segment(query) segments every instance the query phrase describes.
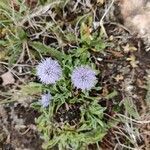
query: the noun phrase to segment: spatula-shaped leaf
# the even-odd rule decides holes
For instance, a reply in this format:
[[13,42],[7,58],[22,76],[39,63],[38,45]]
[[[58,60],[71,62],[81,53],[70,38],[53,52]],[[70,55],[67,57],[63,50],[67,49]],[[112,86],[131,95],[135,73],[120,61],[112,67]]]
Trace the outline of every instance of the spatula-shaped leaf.
[[64,53],[63,55],[63,53],[59,51],[54,48],[47,46],[39,42],[30,42],[29,45],[40,53],[48,53],[53,57],[59,60],[60,61],[62,61]]

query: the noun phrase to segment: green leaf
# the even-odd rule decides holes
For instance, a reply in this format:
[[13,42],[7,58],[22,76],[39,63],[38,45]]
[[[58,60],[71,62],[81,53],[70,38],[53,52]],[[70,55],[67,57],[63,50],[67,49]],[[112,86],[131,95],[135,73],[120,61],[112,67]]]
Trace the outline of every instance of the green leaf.
[[23,94],[31,95],[38,94],[42,92],[42,84],[38,83],[30,82],[29,84],[21,87],[21,92],[22,90]]
[[136,109],[136,107],[132,100],[133,99],[128,99],[128,98],[124,100],[124,105],[126,110],[128,114],[135,118],[139,118],[139,115]]
[[49,47],[45,45],[41,44],[43,43],[37,42],[31,42],[28,44],[40,53],[48,53],[53,57],[57,59],[61,62],[64,56],[62,55],[65,55],[61,52],[51,47]]
[[0,40],[0,44],[1,46],[5,46],[7,42],[3,40]]
[[13,46],[15,47],[11,47],[11,46],[8,48],[10,53],[10,57],[8,62],[9,66],[10,66],[15,63],[18,59],[21,53],[22,49],[21,45],[19,44],[21,43],[17,43],[17,44]]
[[109,99],[110,99],[118,95],[118,92],[114,90],[114,91],[109,94],[104,98]]
[[102,139],[106,134],[107,133],[104,129],[103,132],[99,132],[101,131],[101,128],[98,128],[94,130],[87,133],[85,133],[85,143],[86,143],[90,144],[95,143],[102,140]]
[[105,42],[100,39],[96,39],[98,40],[92,40],[91,42],[91,46],[94,46],[94,51],[99,52],[105,49],[106,47],[105,43],[103,43]]
[[0,8],[4,9],[8,11],[10,11],[10,8],[8,4],[8,0],[1,0],[0,3]]
[[43,143],[42,147],[44,148],[42,149],[52,148],[53,147],[59,142],[60,138],[61,137],[57,137],[53,138],[53,139]]
[[17,30],[16,31],[18,35],[18,38],[22,41],[26,39],[27,37],[27,36],[24,30],[20,27],[19,27],[15,29]]
[[89,46],[91,41],[90,27],[88,26],[83,22],[81,25],[80,32],[81,38],[80,42],[84,43],[84,42],[88,44]]

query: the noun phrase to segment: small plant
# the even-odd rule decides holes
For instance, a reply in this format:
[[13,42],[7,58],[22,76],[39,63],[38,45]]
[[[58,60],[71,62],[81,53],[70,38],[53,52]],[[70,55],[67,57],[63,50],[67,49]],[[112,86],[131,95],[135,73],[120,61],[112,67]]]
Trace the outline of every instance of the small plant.
[[[41,43],[40,39],[37,39],[38,43],[32,40],[26,31],[25,23],[30,23],[27,19],[37,21],[34,17],[35,11],[31,12],[24,4],[24,2],[16,1],[19,7],[18,10],[10,6],[3,0],[0,8],[0,12],[4,14],[2,22],[0,24],[1,27],[6,29],[5,37],[0,43],[7,51],[10,57],[9,64],[16,63],[21,55],[25,53],[30,57],[30,52],[34,49],[39,53],[34,57],[39,58],[38,55],[42,58],[36,68],[36,75],[41,83],[32,82],[22,88],[23,94],[35,95],[39,96],[38,100],[32,104],[32,107],[36,109],[40,112],[40,116],[36,120],[37,127],[44,141],[43,146],[44,149],[48,149],[56,147],[60,150],[67,149],[71,149],[75,150],[80,149],[85,149],[89,144],[98,143],[105,135],[110,127],[109,123],[104,120],[104,112],[107,108],[100,106],[99,101],[100,97],[94,95],[93,93],[99,91],[101,88],[98,83],[97,75],[101,72],[96,69],[96,65],[91,60],[91,52],[101,52],[106,46],[99,33],[90,30],[92,24],[91,17],[87,18],[88,26],[81,21],[81,25],[80,36],[76,36],[75,33],[66,30],[62,30],[60,25],[51,21],[51,23],[47,22],[42,25],[37,22],[34,22],[35,28],[40,27],[39,33],[47,32],[58,40],[61,46],[62,41],[72,44],[78,42],[78,48],[70,48],[65,54],[64,50],[60,51],[60,46],[55,43],[44,45]],[[44,10],[43,8],[36,17],[43,18]],[[44,8],[44,4],[52,1],[41,0],[40,3],[42,3]],[[12,15],[10,10],[14,10]],[[59,46],[59,50],[55,49]]]
[[[53,58],[47,58],[42,60],[37,66],[37,70],[36,74],[40,80],[44,84],[37,84],[36,89],[38,85],[42,90],[42,99],[38,102],[33,103],[33,107],[41,112],[40,117],[36,121],[39,130],[44,141],[43,148],[48,149],[55,147],[59,149],[75,149],[73,150],[81,149],[85,149],[89,144],[96,143],[102,139],[105,135],[110,126],[104,120],[104,111],[107,109],[99,104],[99,97],[93,96],[91,91],[97,91],[102,88],[97,84],[97,76],[99,72],[96,68],[95,64],[92,63],[90,55],[88,50],[83,48],[79,48],[74,50],[73,50],[68,54],[62,53],[56,50],[56,53],[52,53]],[[52,49],[35,42],[31,44],[36,50],[42,47],[47,50]],[[57,52],[62,54],[58,57]],[[58,61],[54,59],[58,58]]]

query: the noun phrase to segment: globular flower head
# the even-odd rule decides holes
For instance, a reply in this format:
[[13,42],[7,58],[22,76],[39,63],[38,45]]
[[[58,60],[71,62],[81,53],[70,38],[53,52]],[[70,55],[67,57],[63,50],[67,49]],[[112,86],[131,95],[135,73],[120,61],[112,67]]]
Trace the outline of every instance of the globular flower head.
[[41,97],[41,98],[40,102],[43,107],[47,107],[49,105],[52,98],[51,94],[49,93],[45,94],[44,93]]
[[37,75],[41,81],[42,82],[46,84],[53,84],[61,78],[62,72],[61,66],[59,65],[58,61],[54,60],[50,58],[45,58],[47,59],[42,60],[38,65],[36,69],[37,69]]
[[93,87],[95,86],[97,80],[96,79],[96,74],[90,67],[86,66],[80,66],[82,67],[78,67],[75,69],[74,70],[72,74],[71,79],[73,84],[76,88],[81,89],[84,91],[85,90],[89,90]]

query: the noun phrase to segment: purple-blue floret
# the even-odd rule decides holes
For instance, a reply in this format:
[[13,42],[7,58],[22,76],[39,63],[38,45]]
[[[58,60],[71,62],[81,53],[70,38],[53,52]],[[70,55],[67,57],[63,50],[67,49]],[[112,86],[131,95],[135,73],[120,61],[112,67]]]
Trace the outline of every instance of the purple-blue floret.
[[45,108],[45,107],[49,107],[47,106],[49,105],[52,98],[51,94],[49,93],[41,95],[41,100],[40,101],[41,105]]
[[45,58],[47,59],[42,60],[38,65],[36,69],[37,69],[37,75],[41,82],[45,84],[55,84],[57,80],[58,81],[61,78],[62,74],[62,70],[60,65],[59,65],[58,61],[54,60],[50,58]]
[[81,66],[79,67],[78,67],[75,69],[74,70],[71,77],[72,82],[74,86],[78,89],[80,89],[84,91],[87,90],[89,90],[94,87],[97,81],[96,75],[95,71],[90,68],[91,67],[85,66]]

